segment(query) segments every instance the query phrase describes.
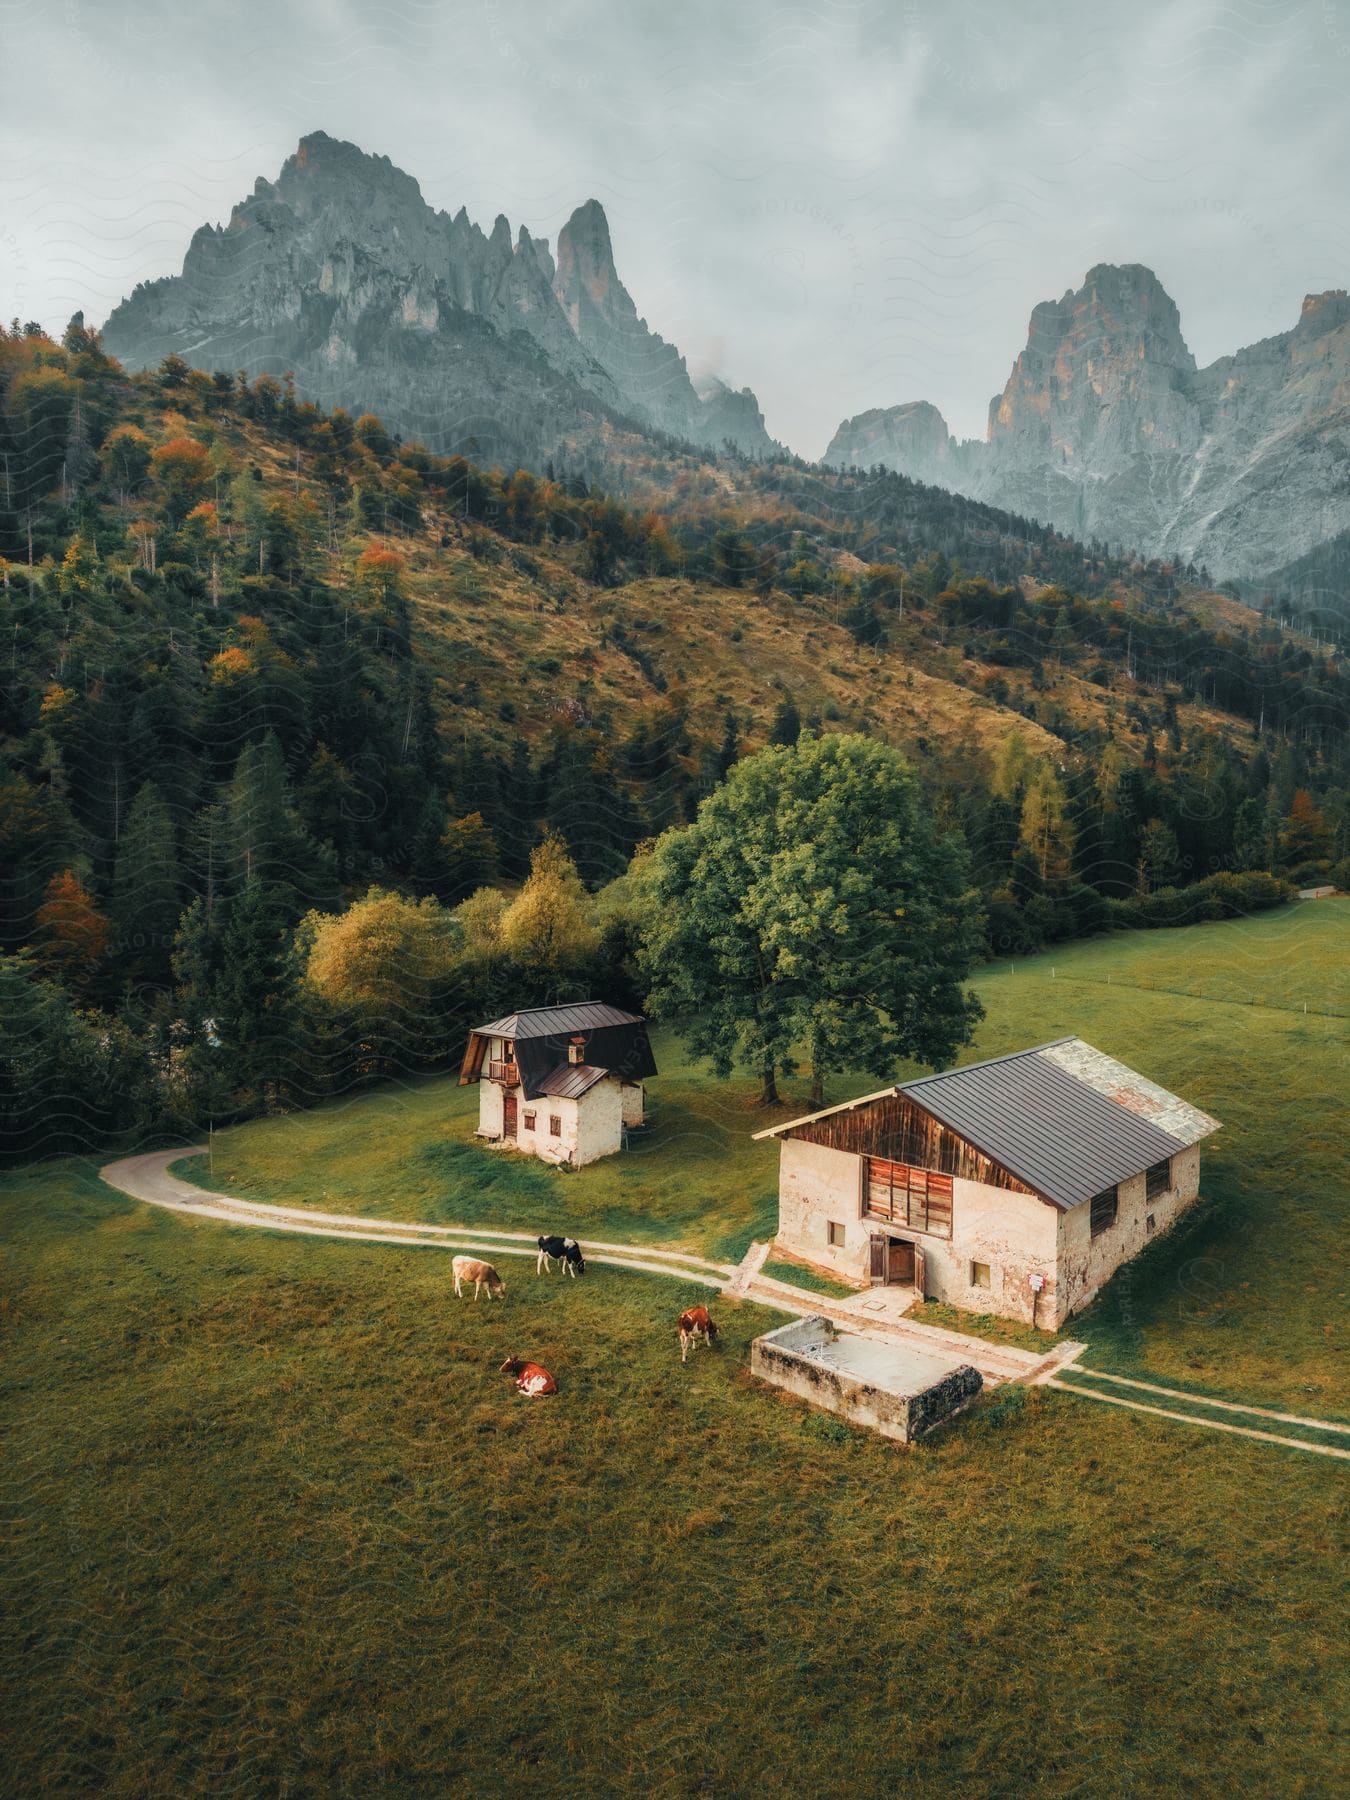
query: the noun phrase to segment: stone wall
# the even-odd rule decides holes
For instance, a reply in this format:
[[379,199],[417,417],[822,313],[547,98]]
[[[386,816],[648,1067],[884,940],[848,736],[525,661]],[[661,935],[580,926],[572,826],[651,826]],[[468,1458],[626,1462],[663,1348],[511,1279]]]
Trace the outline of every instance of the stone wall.
[[1072,1312],[1088,1304],[1121,1265],[1140,1252],[1150,1241],[1166,1233],[1199,1194],[1200,1150],[1198,1144],[1176,1154],[1171,1160],[1171,1188],[1151,1201],[1146,1198],[1146,1177],[1142,1174],[1118,1185],[1116,1222],[1093,1239],[1090,1226],[1091,1202],[1086,1202],[1059,1216],[1058,1283],[1051,1319],[1041,1318],[1040,1323],[1058,1326]]

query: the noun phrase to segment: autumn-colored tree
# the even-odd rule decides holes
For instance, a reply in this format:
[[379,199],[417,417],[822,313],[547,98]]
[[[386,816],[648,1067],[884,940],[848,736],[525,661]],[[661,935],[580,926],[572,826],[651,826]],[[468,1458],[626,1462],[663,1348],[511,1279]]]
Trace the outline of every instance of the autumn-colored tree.
[[1288,818],[1280,833],[1280,856],[1285,865],[1292,867],[1304,862],[1315,862],[1325,859],[1330,852],[1331,832],[1326,819],[1306,789],[1297,789],[1293,795]]
[[484,886],[474,892],[455,909],[455,917],[461,933],[465,955],[483,962],[491,962],[503,955],[501,925],[509,903],[499,888]]
[[1030,759],[1026,741],[1021,732],[1013,728],[1003,740],[995,754],[991,785],[993,792],[1002,799],[1014,799],[1023,788],[1026,782]]
[[297,946],[305,956],[305,978],[311,989],[325,1001],[358,1020],[370,1060],[383,1070],[444,1057],[450,1046],[459,988],[456,979],[459,934],[453,915],[431,898],[415,901],[374,886],[340,915],[308,914],[297,933]]
[[398,553],[381,544],[373,544],[366,549],[357,560],[356,573],[358,585],[373,598],[385,601],[397,590],[406,566],[405,559]]
[[151,452],[151,468],[171,522],[177,525],[186,517],[213,479],[214,471],[209,452],[203,444],[185,433],[170,439]]
[[107,954],[110,934],[109,923],[72,870],[67,869],[52,878],[36,917],[35,948],[38,962],[47,972],[64,977],[76,988],[84,986]]
[[1021,816],[1020,837],[1035,859],[1042,881],[1053,883],[1067,881],[1071,873],[1075,834],[1068,813],[1064,789],[1051,765],[1044,761],[1037,766],[1028,781]]
[[552,834],[531,853],[530,873],[518,897],[507,908],[500,923],[503,947],[515,963],[551,991],[573,983],[599,948],[599,935],[589,916],[586,892],[571,856],[560,838]]

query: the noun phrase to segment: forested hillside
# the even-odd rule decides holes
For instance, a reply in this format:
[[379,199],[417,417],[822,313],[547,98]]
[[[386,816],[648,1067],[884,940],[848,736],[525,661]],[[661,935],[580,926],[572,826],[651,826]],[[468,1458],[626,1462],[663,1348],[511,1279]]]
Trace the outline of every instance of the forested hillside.
[[[1181,570],[1135,566],[904,478],[615,451],[617,499],[594,489],[595,467],[493,472],[395,440],[372,415],[322,414],[277,381],[195,371],[171,357],[156,374],[128,377],[77,319],[61,345],[18,325],[0,341],[0,972],[0,1122],[17,1154],[236,1113],[448,1055],[471,1009],[599,983],[633,994],[639,888],[624,873],[642,840],[687,820],[740,754],[807,730],[858,730],[904,747],[940,827],[964,839],[994,950],[1020,949],[1121,921],[1216,915],[1279,897],[1279,882],[1346,874],[1346,677],[1335,658],[1270,621],[1233,624],[1203,609]],[[396,1031],[371,1023],[415,990]],[[54,1112],[43,1096],[76,1092],[76,1111]]]

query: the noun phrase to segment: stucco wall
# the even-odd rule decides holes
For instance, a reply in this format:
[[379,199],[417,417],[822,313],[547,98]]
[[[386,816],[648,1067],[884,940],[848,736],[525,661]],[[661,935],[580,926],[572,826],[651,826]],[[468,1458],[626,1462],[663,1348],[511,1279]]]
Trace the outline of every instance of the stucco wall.
[[[543,1098],[526,1101],[523,1088],[516,1087],[517,1115],[516,1149],[551,1163],[580,1166],[622,1148],[622,1091],[617,1080],[606,1078],[577,1100]],[[503,1141],[504,1090],[496,1083],[480,1081],[479,1135]],[[561,1136],[551,1136],[550,1119],[555,1116],[560,1120]],[[527,1128],[526,1119],[531,1113],[535,1118],[534,1130]]]
[[[965,1310],[1031,1321],[1033,1293],[1027,1277],[1042,1274],[1050,1291],[1055,1275],[1058,1215],[1056,1209],[1034,1196],[958,1178],[953,1181],[952,1238],[948,1240],[901,1230],[896,1235],[911,1237],[924,1249],[926,1264],[926,1294]],[[971,1264],[977,1262],[989,1266],[989,1287],[978,1287],[973,1283]],[[1044,1293],[1036,1319],[1044,1324]]]
[[494,1138],[500,1137],[503,1129],[504,1105],[504,1090],[495,1082],[481,1080],[478,1084],[479,1094],[479,1135]]
[[[860,1219],[862,1159],[855,1154],[795,1139],[780,1141],[780,1175],[778,1244],[800,1258],[851,1280],[868,1280],[868,1226]],[[828,1223],[833,1221],[845,1227],[845,1245],[841,1248],[829,1245]]]
[[1156,1237],[1163,1235],[1199,1194],[1200,1149],[1197,1144],[1172,1157],[1170,1191],[1148,1202],[1143,1173],[1119,1185],[1116,1222],[1093,1239],[1090,1228],[1090,1201],[1060,1215],[1058,1259],[1059,1275],[1054,1321],[1057,1326],[1071,1312],[1087,1304],[1118,1269]]
[[[792,1254],[844,1278],[864,1283],[870,1279],[869,1236],[877,1230],[917,1243],[926,1254],[925,1293],[963,1309],[1030,1321],[1032,1294],[1026,1277],[1033,1272],[1045,1275],[1048,1289],[1053,1285],[1057,1244],[1056,1210],[1035,1197],[960,1179],[953,1182],[953,1237],[947,1240],[861,1216],[863,1159],[852,1153],[789,1138],[781,1142],[778,1244]],[[990,1265],[990,1288],[976,1288],[971,1281],[971,1262]],[[830,1246],[827,1228],[832,1221],[844,1226],[844,1247]]]
[[644,1121],[645,1091],[641,1083],[624,1083],[620,1089],[622,1108],[622,1120],[625,1125],[639,1125]]
[[572,1147],[572,1160],[578,1167],[621,1149],[622,1142],[623,1091],[617,1079],[606,1078],[588,1091],[579,1101],[572,1103],[574,1117]]

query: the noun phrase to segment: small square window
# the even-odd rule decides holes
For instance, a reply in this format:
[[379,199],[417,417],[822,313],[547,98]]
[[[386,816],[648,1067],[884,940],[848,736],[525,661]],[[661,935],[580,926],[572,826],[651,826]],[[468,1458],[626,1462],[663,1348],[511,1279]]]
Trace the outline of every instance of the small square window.
[[1146,1215],[1146,1234],[1153,1235],[1155,1228],[1155,1216],[1152,1212]]
[[970,1279],[972,1287],[987,1289],[991,1288],[991,1268],[987,1263],[972,1261],[970,1265]]
[[562,1133],[562,1123],[560,1115],[550,1115],[549,1124],[550,1135],[555,1138],[561,1137]]
[[828,1225],[828,1244],[833,1247],[843,1247],[845,1243],[845,1228],[843,1224],[831,1221]]
[[534,1131],[536,1127],[536,1113],[533,1111],[525,1111],[523,1114],[523,1128],[527,1131]]

